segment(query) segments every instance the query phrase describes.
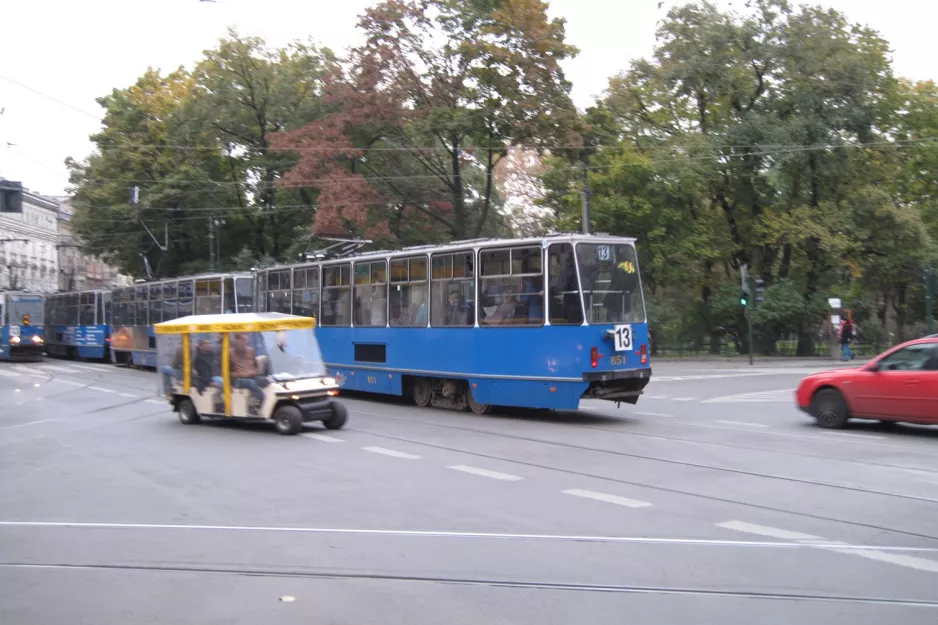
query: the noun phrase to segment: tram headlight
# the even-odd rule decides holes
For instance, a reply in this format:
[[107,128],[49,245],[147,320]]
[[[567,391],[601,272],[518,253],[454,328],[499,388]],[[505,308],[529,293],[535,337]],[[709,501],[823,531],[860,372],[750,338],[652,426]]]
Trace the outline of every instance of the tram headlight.
[[37,344],[41,344],[43,342],[43,338],[41,336],[37,335],[33,335],[32,337],[32,341]]
[[322,383],[323,385],[332,386],[337,384],[337,380],[335,378],[331,377],[323,377],[322,379]]
[[10,344],[14,345],[19,344],[21,340],[19,336],[13,336],[11,337],[10,338]]

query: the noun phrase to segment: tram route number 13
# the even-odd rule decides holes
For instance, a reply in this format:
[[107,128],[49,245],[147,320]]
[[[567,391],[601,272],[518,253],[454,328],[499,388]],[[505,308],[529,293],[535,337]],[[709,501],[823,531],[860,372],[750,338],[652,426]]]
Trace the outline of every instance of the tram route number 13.
[[615,351],[624,351],[632,349],[633,339],[631,325],[616,325],[613,332],[614,346]]

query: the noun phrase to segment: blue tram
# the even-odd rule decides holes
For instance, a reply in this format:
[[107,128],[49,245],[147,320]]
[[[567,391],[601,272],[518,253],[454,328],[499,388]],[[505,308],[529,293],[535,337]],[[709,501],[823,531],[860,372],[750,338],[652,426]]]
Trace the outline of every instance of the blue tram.
[[464,408],[483,415],[494,406],[576,409],[582,397],[635,403],[649,381],[648,331],[634,239],[591,235],[557,235],[543,238],[467,241],[437,246],[425,246],[265,269],[256,273],[257,310],[313,316],[318,319],[317,336],[330,372],[340,379],[345,389],[406,396],[418,405]]
[[45,318],[47,328],[46,339],[48,355],[73,358],[105,360],[109,358],[110,328],[110,290],[87,290],[83,291],[58,293],[46,296]]
[[43,296],[38,293],[9,292],[0,292],[0,360],[10,360],[22,358],[42,358],[45,347]]
[[253,277],[249,274],[222,273],[185,277],[152,282],[139,282],[129,287],[113,289],[111,293],[111,358],[114,363],[150,367],[156,367],[155,341],[152,324],[194,314],[219,314],[227,312],[253,312]]

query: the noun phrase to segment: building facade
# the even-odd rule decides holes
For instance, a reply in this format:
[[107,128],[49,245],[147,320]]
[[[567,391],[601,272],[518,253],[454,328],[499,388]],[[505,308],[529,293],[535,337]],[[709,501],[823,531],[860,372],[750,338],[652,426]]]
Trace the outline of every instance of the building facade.
[[54,292],[59,289],[58,223],[59,202],[55,199],[43,196],[24,190],[22,196],[22,212],[0,212],[0,290],[24,290],[43,293]]
[[83,253],[72,235],[71,220],[74,210],[68,197],[47,197],[24,189],[22,193],[22,210],[18,212],[0,212],[0,290],[20,290],[42,293],[91,289],[104,289],[132,284],[131,278],[119,273],[117,269],[94,257]]

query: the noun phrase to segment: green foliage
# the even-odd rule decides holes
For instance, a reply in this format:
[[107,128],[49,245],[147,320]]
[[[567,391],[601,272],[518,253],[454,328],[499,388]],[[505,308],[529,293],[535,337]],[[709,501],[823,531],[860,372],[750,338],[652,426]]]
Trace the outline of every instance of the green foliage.
[[[739,303],[741,265],[766,281],[766,299],[754,316],[763,351],[774,353],[775,338],[795,336],[798,354],[810,355],[827,314],[826,299],[837,294],[869,303],[878,318],[896,325],[896,339],[904,337],[904,327],[921,319],[919,285],[923,267],[936,261],[938,194],[933,173],[938,165],[938,93],[933,82],[913,84],[893,77],[887,43],[873,30],[852,24],[839,12],[808,6],[794,8],[783,0],[752,0],[744,12],[724,12],[709,2],[686,3],[671,9],[659,27],[655,52],[612,79],[603,100],[580,119],[588,149],[569,158],[554,158],[542,179],[547,190],[543,203],[556,209],[558,225],[579,230],[581,177],[569,166],[580,159],[588,164],[595,230],[638,237],[645,283],[684,311],[684,341],[695,343],[720,340],[745,343],[745,323]],[[669,315],[667,328],[680,326]],[[660,310],[673,309],[659,300]]]

